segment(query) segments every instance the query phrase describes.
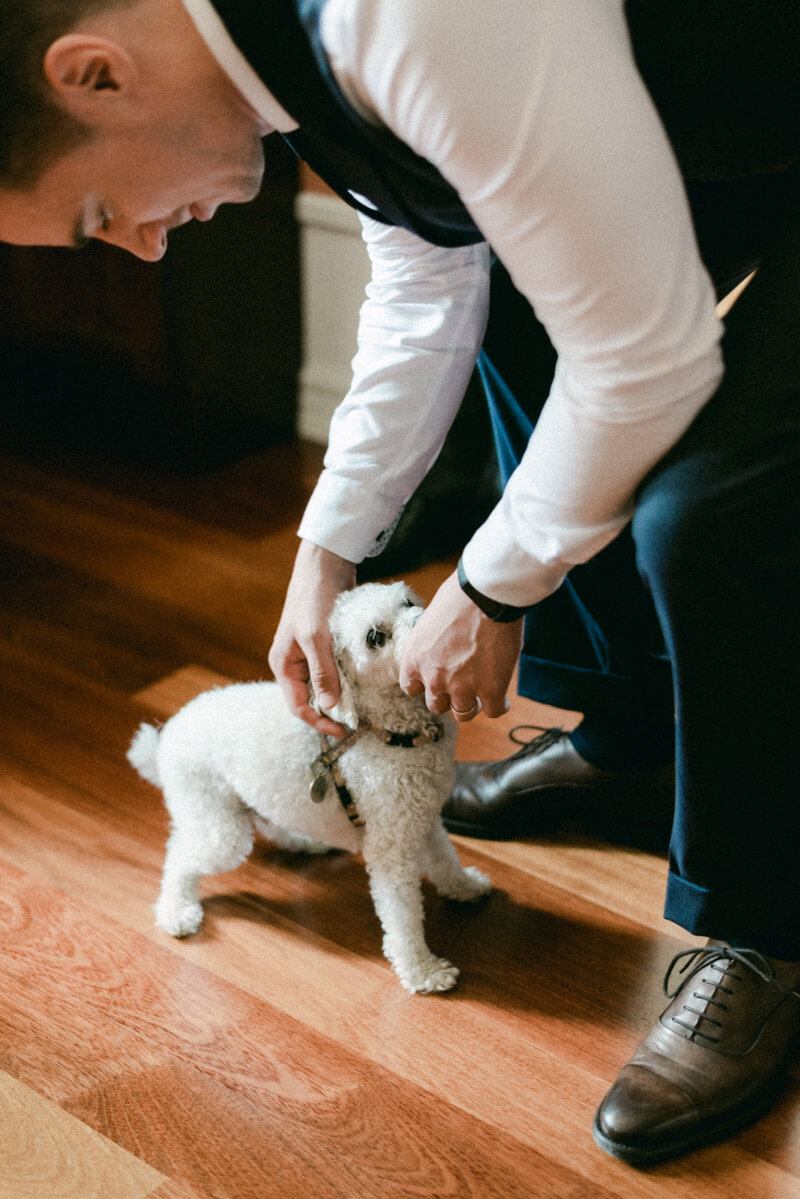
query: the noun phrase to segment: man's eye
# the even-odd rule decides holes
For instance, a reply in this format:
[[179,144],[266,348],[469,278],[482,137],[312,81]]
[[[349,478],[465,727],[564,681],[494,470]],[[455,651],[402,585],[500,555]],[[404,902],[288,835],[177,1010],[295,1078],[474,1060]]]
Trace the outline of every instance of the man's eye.
[[384,630],[377,628],[371,628],[367,634],[366,639],[366,644],[372,651],[383,647],[386,643],[388,636]]

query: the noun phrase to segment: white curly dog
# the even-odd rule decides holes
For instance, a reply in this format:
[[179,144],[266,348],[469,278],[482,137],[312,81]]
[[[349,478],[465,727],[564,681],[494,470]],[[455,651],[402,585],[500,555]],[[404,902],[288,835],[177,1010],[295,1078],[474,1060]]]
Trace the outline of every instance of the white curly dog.
[[398,685],[399,653],[422,608],[404,583],[366,584],[340,595],[331,618],[332,643],[340,677],[341,697],[331,716],[354,731],[340,743],[323,737],[289,712],[277,682],[235,684],[205,692],[184,706],[160,731],[146,723],[138,728],[127,757],[145,779],[162,788],[171,823],[160,896],[155,906],[157,925],[178,938],[196,932],[204,918],[197,888],[201,877],[234,869],[251,853],[255,830],[284,849],[317,853],[334,847],[364,854],[373,901],[384,932],[383,949],[403,985],[411,992],[442,992],[454,986],[459,969],[430,952],[424,937],[421,877],[426,874],[439,894],[458,901],[474,901],[490,891],[490,879],[474,868],[463,868],[441,822],[441,810],[452,786],[456,729],[452,719],[433,716],[421,697],[407,697]]

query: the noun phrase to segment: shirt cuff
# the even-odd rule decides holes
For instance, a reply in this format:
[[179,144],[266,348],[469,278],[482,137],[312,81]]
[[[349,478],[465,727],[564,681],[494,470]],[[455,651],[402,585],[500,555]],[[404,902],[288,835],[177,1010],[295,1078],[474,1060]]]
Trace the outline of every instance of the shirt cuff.
[[298,532],[299,537],[313,542],[355,564],[382,551],[402,515],[402,507],[398,509],[377,495],[366,496],[363,484],[344,478],[330,471],[323,471],[306,507]]
[[521,545],[513,530],[513,523],[506,510],[509,505],[506,494],[465,547],[462,558],[467,576],[474,587],[492,600],[517,607],[531,607],[556,591],[563,582],[571,567],[593,556],[612,540],[627,522],[628,516],[623,516],[589,530],[580,529],[542,532],[537,539],[536,554]]
[[560,564],[549,566],[534,559],[506,535],[506,531],[497,528],[492,516],[476,533],[464,549],[462,559],[468,579],[477,590],[496,602],[522,608],[530,607],[557,589],[565,577],[565,572]]

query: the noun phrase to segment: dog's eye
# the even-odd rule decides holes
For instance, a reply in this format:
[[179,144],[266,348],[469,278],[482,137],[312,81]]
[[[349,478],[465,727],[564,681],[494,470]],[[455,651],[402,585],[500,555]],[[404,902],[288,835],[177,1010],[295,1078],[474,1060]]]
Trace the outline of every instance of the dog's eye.
[[413,601],[411,599],[407,598],[402,601],[402,607],[406,608],[410,608],[415,606]]
[[376,650],[383,647],[386,643],[388,636],[385,630],[378,628],[371,628],[367,634],[366,639],[367,646],[372,650]]

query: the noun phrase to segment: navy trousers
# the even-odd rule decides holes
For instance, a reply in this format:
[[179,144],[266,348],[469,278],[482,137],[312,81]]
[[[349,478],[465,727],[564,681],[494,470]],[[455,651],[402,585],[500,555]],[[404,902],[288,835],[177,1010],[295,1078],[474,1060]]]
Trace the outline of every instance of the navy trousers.
[[[572,740],[585,758],[606,769],[629,770],[676,760],[677,787],[664,915],[691,932],[754,947],[772,956],[800,960],[800,741],[793,726],[798,709],[800,452],[800,167],[769,176],[726,183],[687,184],[700,250],[722,295],[759,263],[758,273],[726,320],[724,381],[689,430],[640,486],[633,523],[591,562],[574,569],[560,590],[534,608],[527,618],[518,687],[523,695],[585,714]],[[493,271],[490,321],[479,365],[490,409],[501,472],[505,478],[517,465],[549,391],[556,357],[545,331],[498,262]]]

